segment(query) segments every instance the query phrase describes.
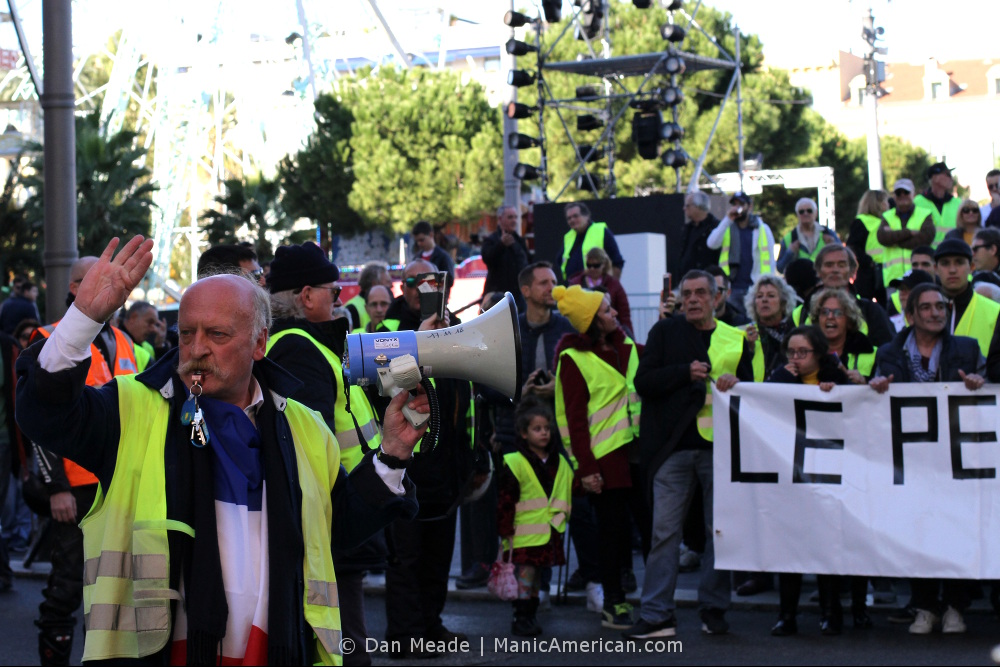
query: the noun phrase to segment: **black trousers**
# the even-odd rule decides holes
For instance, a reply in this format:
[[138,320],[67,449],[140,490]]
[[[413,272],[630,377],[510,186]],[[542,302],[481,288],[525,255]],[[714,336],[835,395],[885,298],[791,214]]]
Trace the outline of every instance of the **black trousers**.
[[365,649],[368,636],[365,619],[363,585],[364,571],[358,570],[337,571],[337,580],[341,617],[341,627],[344,640],[349,639],[354,643],[351,652],[344,651],[343,661],[344,667],[366,667],[372,664],[371,657]]
[[460,509],[461,543],[461,566],[463,574],[467,573],[474,567],[482,564],[488,567],[496,560],[499,547],[497,523],[497,511],[498,499],[497,482],[498,474],[494,474],[483,496],[477,501],[461,505]]
[[625,601],[625,596],[622,586],[622,570],[632,566],[631,549],[631,523],[629,519],[629,497],[632,489],[604,489],[601,493],[589,495],[596,514],[599,533],[598,555],[605,605],[610,610],[614,605]]
[[579,571],[585,582],[600,582],[599,551],[599,537],[596,517],[590,494],[573,495],[572,502],[572,511],[569,522],[569,531],[576,553]]
[[910,603],[914,608],[929,611],[940,616],[948,605],[963,613],[971,604],[968,580],[950,579],[911,579],[910,582],[912,595]]
[[441,615],[445,605],[450,567],[454,548],[456,521],[452,514],[442,519],[431,521],[396,521],[387,528],[389,552],[388,567],[386,573],[386,592],[387,640],[402,640],[407,643],[410,638],[422,637],[442,627]]
[[[784,616],[793,617],[797,614],[802,585],[802,574],[796,573],[780,573],[779,578],[779,588],[780,614]],[[817,581],[821,613],[825,616],[832,614],[842,614],[842,605],[840,599],[841,575],[817,575]],[[866,602],[868,578],[861,576],[849,577],[851,593],[851,604],[852,614],[866,611]]]
[[[39,618],[36,624],[44,631],[51,630],[60,632],[73,630],[76,622],[74,615],[82,603],[84,562],[83,535],[77,523],[65,523],[52,520],[49,532],[51,547],[51,570],[39,609]],[[97,488],[95,484],[73,488],[72,493],[76,501],[78,521],[84,516],[94,502]]]

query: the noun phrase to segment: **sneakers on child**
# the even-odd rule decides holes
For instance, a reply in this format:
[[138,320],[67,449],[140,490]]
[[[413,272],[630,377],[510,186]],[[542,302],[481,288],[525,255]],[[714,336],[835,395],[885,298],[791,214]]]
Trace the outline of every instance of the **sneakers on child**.
[[602,613],[604,606],[604,597],[603,588],[600,583],[592,582],[586,583],[587,606],[587,610],[596,613]]
[[627,603],[614,604],[613,608],[604,608],[602,612],[602,627],[621,630],[629,629],[633,624],[633,608],[631,604]]

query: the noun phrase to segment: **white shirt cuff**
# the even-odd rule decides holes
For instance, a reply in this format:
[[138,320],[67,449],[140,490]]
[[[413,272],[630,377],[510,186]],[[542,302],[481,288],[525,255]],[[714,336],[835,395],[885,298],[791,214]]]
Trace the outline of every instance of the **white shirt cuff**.
[[386,464],[379,460],[376,455],[372,460],[376,472],[390,490],[394,495],[401,496],[405,494],[405,490],[402,483],[403,478],[405,473],[405,469],[395,469],[389,468]]
[[78,310],[72,303],[68,310],[44,345],[38,359],[40,366],[48,372],[53,373],[68,369],[78,365],[91,357],[91,345],[103,328],[104,323],[95,322]]

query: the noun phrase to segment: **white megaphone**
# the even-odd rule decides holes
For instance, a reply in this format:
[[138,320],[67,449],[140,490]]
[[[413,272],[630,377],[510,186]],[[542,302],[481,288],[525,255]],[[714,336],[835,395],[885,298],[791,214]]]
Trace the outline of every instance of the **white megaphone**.
[[[467,380],[488,386],[513,399],[517,399],[522,383],[522,364],[520,334],[514,297],[508,292],[503,299],[488,311],[466,323],[439,330],[349,334],[343,360],[343,370],[349,384],[363,386],[376,385],[383,396],[395,395],[401,392],[415,389],[423,376]],[[414,427],[419,427],[428,419],[428,415],[413,412],[404,407],[404,413]]]

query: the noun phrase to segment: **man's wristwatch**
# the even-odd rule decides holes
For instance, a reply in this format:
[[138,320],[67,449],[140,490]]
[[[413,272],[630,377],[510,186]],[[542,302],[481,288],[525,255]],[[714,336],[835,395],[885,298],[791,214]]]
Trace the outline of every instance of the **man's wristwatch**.
[[376,458],[389,468],[392,469],[406,469],[410,463],[411,459],[402,459],[386,454],[380,446],[376,453]]

